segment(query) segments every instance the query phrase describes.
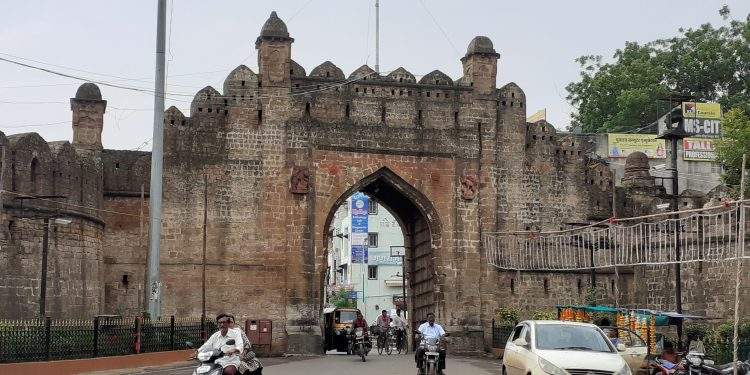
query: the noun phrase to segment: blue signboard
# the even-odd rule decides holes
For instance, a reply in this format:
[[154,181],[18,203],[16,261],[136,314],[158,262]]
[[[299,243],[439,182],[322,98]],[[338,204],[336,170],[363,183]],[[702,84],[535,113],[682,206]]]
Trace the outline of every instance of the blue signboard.
[[368,218],[369,212],[368,208],[369,202],[368,197],[359,191],[353,195],[351,199],[351,233],[350,237],[351,245],[351,253],[352,263],[368,263]]

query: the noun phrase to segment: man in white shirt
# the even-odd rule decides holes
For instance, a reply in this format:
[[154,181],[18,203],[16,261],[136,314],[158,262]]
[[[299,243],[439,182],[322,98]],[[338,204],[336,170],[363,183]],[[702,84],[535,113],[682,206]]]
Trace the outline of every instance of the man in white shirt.
[[[427,317],[428,321],[420,325],[418,329],[420,336],[427,338],[441,338],[447,335],[444,330],[439,324],[435,323],[435,317],[434,313],[429,313]],[[438,348],[439,356],[438,373],[442,373],[445,368],[446,356],[446,352],[443,346]],[[422,347],[418,347],[415,353],[415,360],[417,364],[417,368],[421,368],[423,358],[426,349]]]
[[401,309],[396,309],[396,316],[392,318],[393,326],[395,330],[397,341],[397,346],[401,347],[400,346],[405,336],[404,335],[407,327],[407,323],[405,319],[401,315]]
[[220,349],[231,339],[235,341],[231,353],[225,355],[217,359],[214,363],[221,366],[223,370],[222,375],[237,375],[240,362],[239,354],[243,352],[244,343],[241,335],[238,330],[230,329],[232,320],[230,316],[226,314],[219,314],[217,317],[217,323],[219,326],[219,330],[210,336],[208,340],[198,349],[198,352]]

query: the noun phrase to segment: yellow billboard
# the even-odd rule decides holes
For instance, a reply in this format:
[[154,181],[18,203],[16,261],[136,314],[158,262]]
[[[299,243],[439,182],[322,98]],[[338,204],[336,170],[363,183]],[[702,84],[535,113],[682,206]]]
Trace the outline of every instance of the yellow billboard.
[[544,108],[540,110],[531,115],[531,116],[527,117],[527,122],[532,123],[534,123],[541,120],[545,120],[546,122],[546,108]]
[[705,103],[687,102],[683,102],[682,105],[683,116],[687,119],[688,118],[711,119],[722,119],[721,108],[720,103]]
[[614,158],[624,158],[634,152],[639,151],[644,153],[650,158],[666,158],[666,150],[664,140],[655,138],[658,136],[651,134],[622,134],[610,133],[608,136],[608,156]]

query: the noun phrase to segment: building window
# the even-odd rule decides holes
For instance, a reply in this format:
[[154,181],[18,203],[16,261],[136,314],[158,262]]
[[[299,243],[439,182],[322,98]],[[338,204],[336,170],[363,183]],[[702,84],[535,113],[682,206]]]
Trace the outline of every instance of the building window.
[[378,204],[374,202],[371,201],[368,207],[368,213],[371,215],[376,215],[378,212]]
[[368,233],[368,247],[373,248],[378,247],[378,233]]
[[368,279],[371,280],[377,280],[378,278],[378,266],[373,265],[369,265],[368,268]]

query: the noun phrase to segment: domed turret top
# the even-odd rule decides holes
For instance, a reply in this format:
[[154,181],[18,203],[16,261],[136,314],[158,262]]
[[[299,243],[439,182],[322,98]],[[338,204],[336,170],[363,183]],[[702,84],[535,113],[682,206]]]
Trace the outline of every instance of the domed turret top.
[[654,178],[650,173],[650,169],[648,157],[645,153],[637,151],[629,154],[626,159],[625,166],[624,176],[622,180],[622,183],[627,186],[640,187],[654,187]]
[[626,170],[648,170],[650,169],[648,157],[645,153],[638,151],[630,153],[626,158],[625,167]]
[[269,18],[264,24],[261,30],[260,37],[270,37],[289,38],[289,35],[286,24],[278,17],[276,12],[272,11]]
[[474,54],[487,54],[494,55],[499,57],[499,54],[495,50],[492,41],[488,37],[484,36],[475,36],[471,41],[467,49],[466,56]]
[[100,90],[97,85],[93,83],[88,82],[81,85],[76,92],[75,99],[86,100],[102,100],[102,96]]

